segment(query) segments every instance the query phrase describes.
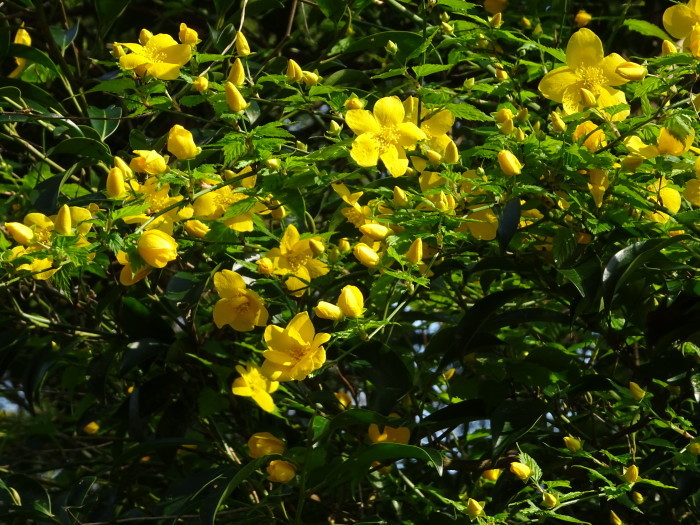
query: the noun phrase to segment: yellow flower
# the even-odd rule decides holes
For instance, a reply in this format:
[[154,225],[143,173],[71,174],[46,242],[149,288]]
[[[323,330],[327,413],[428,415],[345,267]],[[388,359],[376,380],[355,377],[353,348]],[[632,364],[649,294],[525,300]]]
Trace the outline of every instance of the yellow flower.
[[298,82],[302,81],[304,75],[302,70],[300,66],[297,62],[292,59],[289,59],[286,71],[286,75],[289,80]]
[[492,240],[496,238],[498,227],[498,218],[491,208],[479,210],[471,213],[466,218],[470,221],[465,223],[466,227],[473,236],[480,240]]
[[123,198],[126,194],[126,189],[123,171],[116,167],[112,167],[108,173],[106,183],[106,192],[109,197],[115,199]]
[[97,433],[99,430],[99,424],[93,421],[92,421],[88,423],[82,428],[83,432],[89,435],[93,435]]
[[247,369],[237,364],[236,369],[241,376],[234,380],[232,387],[232,393],[239,396],[250,397],[265,411],[270,412],[275,411],[275,404],[270,394],[275,392],[279,387],[279,382],[270,379],[261,373],[260,368],[252,364],[248,364]]
[[691,32],[696,24],[700,24],[700,1],[696,0],[689,0],[687,5],[678,4],[666,9],[663,15],[663,25],[667,32],[676,39],[682,39],[687,37]]
[[267,468],[268,480],[279,483],[285,483],[291,481],[296,475],[296,469],[292,463],[284,460],[272,460]]
[[660,155],[670,155],[679,156],[687,152],[691,146],[694,140],[694,132],[687,134],[682,142],[672,134],[670,130],[664,127],[660,131],[656,146]]
[[346,115],[346,122],[350,128],[357,136],[353,142],[350,156],[362,167],[376,166],[380,158],[391,175],[397,177],[403,175],[408,167],[405,149],[413,147],[418,141],[427,137],[413,122],[404,122],[405,109],[398,97],[393,96],[379,99],[374,107],[373,112],[361,109],[353,109],[348,111]]
[[191,235],[198,238],[204,238],[209,233],[210,229],[206,224],[198,220],[193,219],[185,221],[184,226],[186,231]]
[[507,150],[501,150],[498,154],[498,159],[499,165],[502,171],[506,175],[511,176],[520,174],[522,169],[524,166],[511,151]]
[[179,44],[168,34],[158,34],[151,37],[144,45],[132,43],[126,43],[120,44],[133,52],[121,57],[119,61],[121,66],[126,69],[133,70],[140,76],[149,75],[162,80],[173,80],[179,77],[180,68],[190,60],[191,54],[191,47],[187,44]]
[[307,312],[303,312],[296,315],[284,329],[270,324],[265,330],[264,337],[268,349],[263,352],[263,357],[266,359],[262,367],[263,372],[272,379],[278,381],[303,380],[312,372],[319,369],[326,362],[326,354],[323,345],[331,338],[330,334],[324,333],[317,334]]
[[[566,55],[566,66],[560,67],[546,74],[540,82],[538,88],[546,98],[562,103],[564,111],[567,115],[579,112],[587,107],[588,98],[593,94],[594,100],[600,108],[604,108],[627,103],[623,91],[612,88],[628,81],[617,73],[617,67],[626,62],[621,56],[615,53],[605,56],[601,42],[598,36],[590,30],[583,28],[572,35],[567,46]],[[629,114],[629,110],[623,110],[612,116],[613,121],[623,121]]]
[[629,382],[628,388],[632,396],[635,401],[640,401],[646,396],[646,391],[642,388],[635,382]]
[[134,150],[134,153],[138,155],[138,156],[131,160],[129,167],[132,170],[138,173],[144,172],[150,175],[156,175],[164,173],[168,170],[167,164],[165,158],[153,150]]
[[[31,46],[31,38],[28,32],[24,28],[24,22],[22,25],[17,31],[13,42],[16,44],[27,46]],[[17,65],[15,69],[7,76],[10,78],[18,78],[28,65],[27,59],[19,57],[15,57],[15,61]]]
[[[47,280],[57,272],[59,268],[52,268],[53,260],[51,257],[41,259],[37,258],[33,259],[31,263],[21,265],[16,269],[19,271],[24,270],[33,273],[32,278],[36,280]],[[27,253],[22,255],[28,255]]]
[[334,395],[338,401],[338,402],[343,409],[346,409],[352,406],[353,402],[351,397],[348,393],[344,392],[335,392]]
[[147,276],[152,270],[152,266],[144,265],[136,269],[132,266],[126,253],[120,250],[116,256],[118,262],[123,265],[123,267],[120,272],[119,278],[120,282],[123,286],[130,286],[138,282]]
[[607,144],[604,131],[601,128],[591,121],[585,121],[576,127],[571,137],[576,141],[583,140],[582,146],[592,152],[596,152],[601,148],[606,146]]
[[285,452],[286,447],[284,442],[280,440],[270,433],[266,432],[260,432],[252,435],[248,440],[249,454],[251,458],[257,458],[271,454],[281,454]]
[[201,152],[201,148],[197,147],[193,138],[192,133],[179,124],[175,124],[170,130],[168,134],[167,145],[167,150],[180,160],[191,159],[193,158]]
[[343,313],[339,307],[331,303],[324,301],[320,301],[314,308],[314,312],[317,317],[324,319],[331,320],[335,321],[340,320],[344,317]]
[[225,94],[227,103],[230,109],[235,112],[241,111],[247,108],[249,104],[245,100],[240,92],[233,83],[227,81],[225,85]]
[[337,305],[344,315],[351,318],[362,317],[364,309],[364,299],[362,293],[357,287],[350,285],[344,286],[341,291],[340,296],[337,302]]
[[[453,140],[447,135],[456,120],[452,112],[446,109],[435,111],[421,105],[419,110],[419,100],[415,97],[408,97],[403,103],[405,113],[404,122],[416,124],[425,135],[425,139],[429,148],[426,153],[432,163],[438,164],[441,160],[441,156],[445,154],[447,149],[450,145],[454,146]],[[420,112],[420,122],[417,120]]]
[[179,32],[178,36],[182,44],[186,44],[192,46],[196,45],[199,40],[198,34],[195,30],[188,27],[185,23],[181,23],[179,27]]
[[[373,443],[392,443],[407,444],[410,438],[410,430],[406,427],[396,427],[384,426],[381,432],[376,424],[372,423],[368,429],[368,436]],[[388,417],[399,417],[398,414],[393,413]]]
[[245,71],[241,59],[237,57],[232,66],[228,76],[227,81],[231,83],[237,87],[243,85],[245,80]]
[[625,469],[623,476],[628,483],[635,483],[639,478],[638,472],[638,467],[635,465],[631,465]]
[[169,235],[160,230],[153,229],[147,231],[142,234],[138,241],[138,250],[139,254],[146,263],[155,268],[161,268],[166,267],[167,263],[177,258],[177,242]]
[[218,328],[228,324],[235,330],[243,332],[253,330],[255,326],[265,326],[268,319],[268,313],[260,296],[252,290],[248,290],[245,282],[239,274],[229,270],[224,270],[214,274],[214,285],[221,298],[216,304],[213,311],[214,321]]
[[34,237],[34,232],[27,226],[21,223],[16,222],[12,222],[8,223],[6,221],[5,226],[10,234],[16,242],[23,245],[27,245],[31,243]]
[[510,471],[520,479],[525,481],[531,474],[531,469],[526,465],[522,463],[518,462],[512,462],[510,465]]
[[281,240],[279,248],[274,248],[267,253],[266,257],[272,260],[277,274],[282,275],[291,275],[284,284],[291,294],[298,297],[304,294],[309,282],[313,279],[327,274],[329,270],[326,264],[316,258],[310,241],[314,240],[322,242],[320,238],[305,239],[301,240],[299,233],[295,226],[291,224],[287,227]]
[[623,525],[623,522],[613,510],[611,510],[610,513],[609,520],[611,524],[612,525]]
[[574,453],[578,452],[581,448],[581,444],[580,440],[570,436],[564,436],[563,440],[566,447],[570,452]]
[[[678,191],[668,186],[668,181],[663,177],[651,185],[646,189],[654,194],[649,198],[654,203],[664,207],[674,213],[679,211],[681,204],[681,197]],[[653,222],[666,223],[669,219],[669,215],[661,211],[651,212],[647,211],[644,216]],[[632,385],[636,385],[636,383],[630,383],[630,388],[634,397],[635,395]],[[644,391],[640,389],[642,393],[642,398]]]
[[661,47],[662,49],[662,55],[660,56],[665,56],[679,52],[674,43],[668,40],[664,40]]
[[574,23],[580,28],[585,26],[589,24],[592,19],[592,17],[589,13],[584,10],[579,10],[574,18]]
[[471,498],[469,498],[467,502],[467,514],[471,517],[483,516],[485,513],[481,504],[477,501]]
[[371,247],[364,243],[357,243],[353,249],[353,253],[356,258],[360,261],[360,263],[369,268],[373,268],[377,266],[381,259],[380,255]]
[[198,77],[193,82],[193,86],[199,93],[206,91],[208,88],[209,83],[208,79],[204,76],[200,76]]
[[415,264],[419,263],[423,258],[423,242],[421,238],[416,238],[412,243],[405,255],[407,260],[412,263]]
[[238,55],[243,56],[248,56],[251,52],[247,39],[241,31],[238,31],[236,37],[235,45],[236,49]]
[[559,499],[558,495],[550,493],[545,492],[544,494],[543,492],[543,505],[548,508],[552,508],[558,505],[559,503]]
[[485,479],[489,480],[490,481],[495,481],[499,478],[503,471],[504,470],[500,469],[496,468],[497,469],[489,469],[482,472],[481,476]]

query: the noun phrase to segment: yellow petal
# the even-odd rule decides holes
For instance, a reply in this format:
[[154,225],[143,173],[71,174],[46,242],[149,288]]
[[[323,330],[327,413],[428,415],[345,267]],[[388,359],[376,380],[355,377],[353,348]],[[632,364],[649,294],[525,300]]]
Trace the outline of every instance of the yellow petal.
[[289,336],[304,344],[309,344],[313,339],[315,334],[315,330],[307,312],[301,312],[292,319],[287,326],[286,331],[288,332]]
[[408,167],[408,160],[404,157],[402,159],[396,147],[389,147],[380,157],[385,166],[394,178],[404,175]]
[[425,133],[415,125],[412,123],[402,123],[398,125],[399,135],[398,144],[405,148],[410,148],[415,145],[415,143],[426,138]]
[[[604,108],[627,103],[624,92],[608,87],[604,87],[601,91],[598,97],[598,103],[599,107]],[[613,122],[619,122],[625,119],[630,113],[630,109],[624,109],[611,116]]]
[[[665,10],[663,17],[663,25],[667,32],[672,36],[677,39],[685,38],[691,31],[694,24],[700,22],[700,17],[697,12],[686,5],[675,5]],[[694,2],[695,6],[698,4]]]
[[348,126],[356,135],[361,135],[365,133],[378,133],[380,130],[380,126],[371,111],[358,109],[356,110],[349,110],[346,115],[345,120]]
[[451,111],[447,110],[442,110],[432,116],[421,124],[421,129],[427,134],[431,136],[436,136],[443,135],[450,131],[455,121],[455,118]]
[[147,74],[152,76],[155,78],[163,80],[174,80],[178,78],[180,70],[180,66],[176,64],[166,63],[156,63],[158,64],[153,64],[147,67]]
[[134,53],[132,53],[121,57],[119,61],[120,64],[123,68],[132,70],[141,65],[149,63],[149,60],[142,55]]
[[577,84],[580,79],[576,76],[571,68],[565,66],[556,69],[546,74],[541,80],[537,89],[547,98],[558,102],[562,102],[564,98],[564,93],[566,89]]
[[403,122],[405,113],[403,105],[398,97],[393,96],[391,97],[384,97],[378,100],[374,107],[373,112],[376,119],[380,126],[384,127],[397,125]]
[[160,52],[163,56],[162,60],[165,62],[175,64],[182,66],[188,63],[191,57],[191,46],[186,44],[177,44],[166,48]]
[[692,179],[687,182],[685,188],[683,192],[683,197],[687,199],[692,205],[696,207],[700,207],[700,179]]
[[566,53],[567,64],[570,68],[575,69],[581,66],[596,66],[603,60],[604,56],[602,43],[599,37],[589,29],[583,28],[573,34],[568,43]]
[[179,45],[175,39],[168,34],[161,33],[151,37],[146,44],[145,48],[152,51],[158,51],[162,50],[171,46],[175,46]]
[[365,167],[376,166],[379,156],[379,145],[371,133],[365,133],[358,136],[353,142],[351,150],[351,157],[361,166]]
[[628,80],[616,73],[617,68],[627,61],[617,53],[612,53],[607,56],[601,61],[599,65],[607,79],[605,83],[609,86],[617,86],[626,83]]
[[238,294],[236,292],[246,288],[246,284],[242,277],[236,272],[228,270],[224,270],[214,274],[214,284],[218,294],[223,298],[230,298]]
[[253,400],[264,410],[267,412],[272,412],[275,410],[275,406],[274,401],[272,397],[269,393],[259,390],[255,390],[252,395]]

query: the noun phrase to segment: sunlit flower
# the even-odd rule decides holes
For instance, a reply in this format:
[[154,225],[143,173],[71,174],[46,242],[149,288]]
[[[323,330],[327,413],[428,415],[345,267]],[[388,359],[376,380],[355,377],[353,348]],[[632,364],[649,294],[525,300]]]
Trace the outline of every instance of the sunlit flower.
[[266,455],[275,454],[282,454],[286,448],[285,443],[270,433],[266,432],[259,432],[252,435],[248,440],[249,454],[251,458],[258,458]]
[[274,325],[268,325],[263,336],[268,347],[263,353],[265,360],[262,367],[263,372],[273,380],[280,381],[303,380],[312,372],[319,369],[326,362],[326,352],[322,345],[330,339],[330,334],[324,333],[317,334],[307,312],[301,312],[294,317],[284,329]]
[[[681,194],[676,190],[668,186],[668,181],[662,177],[653,184],[647,187],[648,191],[652,192],[651,201],[665,208],[674,213],[679,211],[681,204]],[[666,223],[670,218],[668,214],[661,211],[647,211],[644,216],[649,220],[660,223]],[[638,391],[644,392],[637,384],[632,382],[629,387],[635,398]],[[637,388],[632,388],[634,384]]]
[[543,495],[542,502],[543,506],[549,508],[553,508],[559,504],[559,499],[558,495],[546,492]]
[[582,9],[577,12],[574,18],[574,23],[580,28],[581,28],[589,24],[592,19],[592,17],[589,13]]
[[700,2],[697,0],[689,0],[688,5],[677,4],[666,9],[663,15],[663,25],[667,32],[676,39],[684,39],[690,34],[696,24],[700,24]]
[[249,44],[244,34],[240,31],[238,31],[236,37],[235,43],[236,51],[239,56],[248,56],[251,52]]
[[[591,105],[590,95],[599,108],[604,108],[627,103],[623,92],[613,88],[628,81],[616,72],[617,67],[626,62],[621,56],[615,53],[604,56],[602,43],[597,35],[584,27],[572,35],[567,46],[566,55],[566,66],[560,67],[546,74],[540,82],[538,88],[546,98],[562,103],[566,115],[579,112]],[[629,115],[629,110],[622,110],[612,116],[612,121],[621,121]]]
[[234,380],[232,387],[232,393],[239,396],[250,397],[265,411],[270,412],[275,410],[274,400],[270,394],[275,392],[279,387],[279,382],[270,379],[261,373],[260,368],[252,364],[248,364],[246,368],[237,364],[236,369],[241,376]]
[[181,23],[179,27],[179,31],[178,36],[181,43],[193,46],[197,44],[199,40],[198,32],[188,27],[185,23]]
[[470,497],[467,502],[467,512],[470,517],[474,517],[483,516],[485,513],[482,504]]
[[[381,431],[375,423],[369,425],[368,432],[368,436],[373,443],[392,443],[407,444],[410,438],[410,430],[406,427],[398,427],[384,426]],[[399,417],[398,414],[391,413],[389,417]]]
[[303,73],[302,69],[298,63],[292,59],[289,59],[286,71],[286,75],[289,80],[299,82],[303,79]]
[[495,481],[499,478],[503,471],[502,469],[497,468],[495,469],[489,469],[482,472],[482,477],[490,481]]
[[360,290],[353,285],[343,286],[338,300],[337,305],[345,316],[353,318],[362,317],[364,310],[364,298]]
[[221,298],[216,304],[213,311],[214,323],[220,328],[227,324],[237,331],[248,331],[253,330],[255,326],[265,326],[268,318],[268,313],[260,296],[252,290],[248,290],[245,281],[238,273],[228,270],[224,270],[214,274],[214,285]]
[[266,257],[272,260],[277,274],[282,275],[290,275],[285,284],[290,293],[296,296],[303,295],[312,279],[325,275],[329,270],[325,263],[315,258],[315,254],[310,244],[311,239],[322,242],[320,238],[313,238],[301,239],[298,231],[294,225],[289,224],[280,242],[279,248],[274,248],[267,253]]
[[[28,32],[24,28],[24,22],[22,25],[17,31],[13,43],[31,47],[31,37]],[[15,57],[16,67],[8,76],[10,78],[18,78],[28,65],[27,59],[19,57]]]
[[517,477],[522,480],[526,480],[531,474],[531,469],[526,465],[522,463],[518,462],[512,462],[510,465],[510,471]]
[[[634,400],[640,401],[646,396],[646,392],[640,385],[635,382],[629,382],[628,388]],[[662,221],[657,221],[660,222]]]
[[120,44],[133,52],[123,56],[119,60],[121,66],[126,69],[133,70],[140,76],[149,75],[162,80],[173,80],[178,78],[181,67],[189,62],[191,55],[191,47],[187,44],[178,44],[169,34],[157,34],[148,39],[144,45],[132,43]]
[[233,84],[234,86],[239,87],[243,85],[245,80],[245,71],[242,62],[240,58],[236,58],[227,77],[227,81]]
[[125,252],[120,250],[116,256],[118,262],[123,266],[120,272],[119,279],[120,283],[124,286],[130,286],[138,282],[143,279],[152,271],[152,267],[146,264],[145,264],[138,268],[134,268],[130,261],[128,256]]
[[175,124],[170,130],[168,134],[167,145],[167,150],[180,160],[192,159],[201,152],[201,148],[197,147],[194,141],[192,133],[179,124]]
[[605,134],[602,128],[591,121],[584,121],[576,127],[571,137],[576,141],[582,140],[582,146],[592,152],[596,152],[607,144]]
[[139,254],[144,261],[151,266],[157,268],[161,268],[166,267],[167,263],[177,258],[177,243],[170,235],[160,230],[153,229],[147,231],[142,234],[138,241],[138,250]]
[[397,96],[380,98],[376,103],[372,112],[361,109],[353,109],[348,111],[346,115],[346,122],[350,128],[357,136],[353,142],[350,156],[362,167],[376,166],[380,158],[392,176],[397,177],[403,175],[408,167],[408,160],[406,156],[406,148],[412,148],[417,142],[426,138],[426,134],[413,123],[404,121],[405,112],[404,107]]
[[631,465],[624,470],[623,476],[628,483],[635,483],[639,478],[639,471],[637,465]]
[[134,150],[134,153],[138,156],[131,160],[129,167],[132,170],[138,173],[146,173],[152,175],[162,174],[168,170],[167,163],[164,157],[155,151],[153,150]]

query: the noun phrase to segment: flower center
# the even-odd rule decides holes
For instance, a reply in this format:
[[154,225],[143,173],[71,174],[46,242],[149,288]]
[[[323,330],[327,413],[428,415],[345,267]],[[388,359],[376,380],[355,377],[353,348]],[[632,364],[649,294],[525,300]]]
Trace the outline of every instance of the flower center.
[[291,253],[287,255],[287,259],[288,267],[292,269],[292,271],[296,273],[300,267],[305,266],[310,256],[301,254]]
[[379,145],[380,154],[384,153],[387,149],[398,144],[400,136],[399,127],[394,125],[392,126],[386,126],[382,127],[380,132],[375,135],[375,139]]
[[581,79],[581,87],[587,89],[597,95],[598,88],[606,84],[606,80],[602,70],[598,67],[592,66],[581,66],[576,71],[577,76]]
[[308,346],[303,346],[297,343],[288,348],[287,352],[290,356],[295,362],[295,364],[299,362],[305,358],[308,348]]

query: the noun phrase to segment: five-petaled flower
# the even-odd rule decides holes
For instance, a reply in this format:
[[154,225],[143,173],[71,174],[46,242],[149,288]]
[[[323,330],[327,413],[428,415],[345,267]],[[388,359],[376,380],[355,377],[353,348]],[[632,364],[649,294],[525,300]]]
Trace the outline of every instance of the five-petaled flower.
[[279,388],[279,383],[265,376],[257,366],[248,363],[247,368],[237,364],[236,369],[241,376],[234,380],[232,387],[232,393],[239,396],[250,397],[264,410],[268,412],[274,411],[275,407],[274,400],[270,394],[275,392]]
[[[615,52],[604,57],[602,42],[596,34],[584,27],[571,36],[566,49],[566,66],[560,67],[546,74],[540,82],[538,88],[545,97],[563,104],[564,111],[567,115],[579,112],[595,103],[600,108],[626,104],[625,93],[612,87],[624,84],[629,81],[615,71],[626,60]],[[611,116],[613,121],[623,121],[629,114],[629,110],[622,110]]]
[[216,304],[213,311],[214,323],[220,328],[228,323],[236,331],[248,331],[253,330],[255,326],[263,326],[267,323],[268,313],[259,295],[253,291],[247,289],[246,284],[242,277],[236,272],[228,270],[224,270],[214,274],[214,285],[221,298]]
[[290,275],[285,284],[290,293],[295,296],[303,295],[311,279],[325,275],[329,270],[325,263],[315,258],[316,254],[312,248],[312,241],[320,242],[320,238],[301,239],[298,231],[294,225],[290,224],[287,228],[281,240],[279,248],[274,248],[267,253],[267,257],[274,263],[275,273],[282,275]]
[[163,80],[173,80],[179,77],[180,68],[190,60],[191,54],[191,46],[187,44],[178,44],[169,34],[157,34],[148,39],[145,45],[133,43],[120,44],[133,52],[119,58],[120,65],[126,69],[133,70],[139,77],[148,75]]
[[368,167],[377,165],[378,160],[382,160],[388,171],[395,177],[404,175],[408,167],[408,160],[406,156],[406,150],[414,147],[417,142],[426,138],[426,134],[412,122],[404,122],[405,110],[403,105],[397,96],[380,98],[376,103],[372,112],[361,109],[354,109],[347,111],[346,122],[352,131],[358,135],[352,144],[351,157],[361,166]]
[[676,39],[682,39],[687,37],[691,32],[696,24],[700,24],[700,0],[690,0],[687,5],[677,4],[666,9],[663,15],[663,25],[667,32]]
[[326,354],[323,345],[331,338],[330,334],[324,333],[317,334],[307,312],[301,312],[294,317],[284,329],[273,325],[268,325],[263,336],[268,347],[262,354],[266,359],[262,366],[263,374],[272,379],[278,381],[303,380],[311,373],[321,367],[326,362]]

